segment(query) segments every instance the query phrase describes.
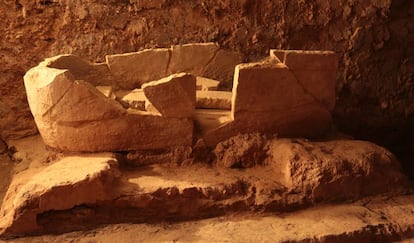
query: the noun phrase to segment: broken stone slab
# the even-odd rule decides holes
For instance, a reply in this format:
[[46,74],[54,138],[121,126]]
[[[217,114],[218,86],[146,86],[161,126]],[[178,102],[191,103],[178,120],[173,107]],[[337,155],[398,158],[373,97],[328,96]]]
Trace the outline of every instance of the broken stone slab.
[[220,49],[208,65],[204,68],[203,72],[203,76],[222,81],[223,82],[228,83],[231,88],[233,80],[235,67],[235,65],[242,63],[242,57],[240,53],[227,50]]
[[0,212],[2,219],[0,222],[0,235],[18,235],[24,233],[34,233],[43,229],[38,223],[38,215],[51,211],[67,210],[82,205],[95,203],[98,201],[107,200],[116,196],[111,189],[115,181],[120,177],[120,173],[118,169],[118,163],[113,154],[109,153],[101,153],[103,154],[84,155],[76,155],[65,157],[53,162],[45,167],[28,170],[15,175],[3,202]]
[[135,89],[130,92],[122,97],[121,100],[123,102],[127,103],[129,107],[135,109],[145,111],[145,95],[143,90],[141,89]]
[[191,43],[193,44],[175,45],[171,46],[171,58],[169,66],[169,74],[184,72],[193,74],[195,76],[203,76],[203,70],[216,54],[219,49],[219,45],[215,43]]
[[116,85],[106,63],[100,63],[92,64],[85,60],[75,55],[71,54],[64,54],[48,58],[47,58],[42,62],[38,65],[41,66],[59,69],[68,69],[73,76],[77,80],[86,80],[95,86],[102,85],[108,86]]
[[146,108],[150,110],[147,103],[160,114],[165,117],[171,117],[180,118],[191,117],[194,113],[196,101],[196,79],[193,75],[185,73],[180,73],[178,74],[174,74],[160,80],[147,83],[142,86],[146,99]]
[[[64,151],[83,151],[87,152],[110,151],[118,151],[163,148],[173,146],[188,146],[192,145],[193,122],[189,119],[169,118],[152,115],[144,112],[138,113],[128,112],[117,102],[106,97],[87,82],[75,80],[68,70],[62,70],[38,66],[28,71],[24,78],[29,103],[39,131],[47,146]],[[193,83],[195,94],[195,79]]]
[[232,92],[222,91],[197,91],[196,94],[196,106],[197,108],[210,109],[216,109],[231,110]]
[[117,81],[120,88],[132,90],[136,88],[140,88],[142,84],[165,77],[170,57],[170,49],[164,48],[160,48],[156,49],[150,49],[137,52],[121,54],[111,55],[106,55],[106,61],[112,74]]
[[304,88],[323,104],[331,111],[332,111],[335,105],[335,88],[338,65],[338,56],[335,52],[329,51],[313,51],[291,50],[270,50],[270,56],[279,58],[293,73],[298,81],[302,84]]
[[214,91],[218,90],[218,88],[220,81],[215,80],[203,77],[196,76],[196,90],[207,91]]
[[[232,111],[232,116],[236,121],[240,115],[246,117],[248,113],[252,113],[252,117],[256,113],[264,113],[261,118],[265,118],[267,113],[270,117],[274,115],[277,116],[281,113],[285,113],[290,111],[304,109],[313,106],[319,107],[323,106],[317,99],[307,92],[301,84],[297,81],[295,76],[284,64],[280,63],[276,64],[272,63],[249,63],[236,66],[236,70],[233,90]],[[321,116],[320,112],[316,114],[308,113],[304,110],[305,116],[303,117],[304,121]]]

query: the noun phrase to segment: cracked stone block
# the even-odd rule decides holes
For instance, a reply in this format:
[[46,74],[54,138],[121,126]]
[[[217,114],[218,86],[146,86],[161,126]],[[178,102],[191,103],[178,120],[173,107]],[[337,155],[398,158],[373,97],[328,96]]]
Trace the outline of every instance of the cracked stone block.
[[196,77],[196,90],[209,91],[213,91],[217,90],[220,82],[216,80],[211,79],[203,77],[198,77],[200,76]]
[[193,74],[195,76],[203,76],[203,70],[208,63],[212,60],[216,53],[219,49],[219,45],[215,43],[192,43],[194,44],[175,45],[171,47],[172,52],[169,67],[169,74],[184,72]]
[[199,108],[210,109],[214,109],[231,110],[232,92],[222,91],[197,91],[196,94],[196,107]]
[[256,112],[267,113],[282,112],[288,110],[298,108],[307,104],[315,103],[316,106],[318,103],[311,95],[307,93],[301,85],[296,79],[292,72],[284,64],[262,63],[249,63],[236,66],[236,70],[233,90],[232,115],[236,120],[238,115],[245,113],[258,113]]
[[270,55],[274,57],[276,56],[280,58],[283,63],[291,70],[297,79],[304,87],[308,91],[331,111],[334,109],[335,103],[335,88],[338,64],[338,57],[336,53],[329,51],[310,51],[288,50],[271,50]]
[[143,90],[141,89],[135,89],[133,90],[121,98],[122,101],[128,104],[129,108],[145,111],[145,95]]
[[[28,71],[24,79],[29,104],[40,133],[46,145],[59,150],[68,151],[96,152],[107,151],[119,151],[149,149],[158,149],[173,146],[188,146],[192,145],[193,123],[192,119],[162,117],[139,111],[133,112],[125,110],[119,103],[105,96],[89,83],[81,80],[75,80],[69,71],[41,66],[37,66]],[[195,78],[193,78],[194,100],[195,98]]]
[[142,84],[165,77],[170,56],[170,49],[164,48],[160,48],[158,49],[150,49],[137,52],[112,55],[106,55],[106,61],[110,70],[117,82],[120,88],[133,90],[132,89],[141,87]]
[[240,53],[226,50],[219,50],[208,65],[205,68],[203,72],[203,76],[207,77],[231,84],[233,81],[234,74],[234,70],[236,65],[242,63],[242,57]]
[[165,117],[191,117],[194,113],[196,101],[196,79],[193,75],[185,73],[181,73],[177,74],[174,74],[160,80],[144,84],[142,87],[146,98],[146,103],[150,104],[145,108],[153,107],[160,114]]
[[85,60],[75,55],[71,54],[64,54],[45,59],[45,60],[38,65],[51,68],[62,69],[68,69],[73,76],[77,80],[87,80],[92,84],[96,86],[101,85],[114,85],[114,81],[106,63],[102,63],[92,64]]

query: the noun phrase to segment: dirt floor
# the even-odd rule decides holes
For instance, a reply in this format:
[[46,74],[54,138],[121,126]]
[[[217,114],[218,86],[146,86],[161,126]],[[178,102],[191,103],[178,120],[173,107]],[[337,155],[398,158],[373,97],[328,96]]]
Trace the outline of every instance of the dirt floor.
[[27,243],[54,242],[135,242],[300,242],[391,242],[404,240],[408,242],[414,235],[414,200],[413,195],[393,198],[375,197],[352,203],[337,205],[324,205],[314,208],[286,214],[238,214],[221,217],[188,222],[148,224],[118,224],[102,226],[92,230],[75,232],[57,235],[47,235],[14,239],[5,242]]

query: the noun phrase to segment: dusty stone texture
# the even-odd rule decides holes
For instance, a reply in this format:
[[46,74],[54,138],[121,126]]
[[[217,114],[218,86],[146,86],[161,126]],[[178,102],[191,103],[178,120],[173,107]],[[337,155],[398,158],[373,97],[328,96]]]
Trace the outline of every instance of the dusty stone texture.
[[[26,170],[15,175],[1,212],[6,212],[5,220],[0,222],[0,228],[7,227],[2,237],[31,233],[59,232],[78,229],[103,224],[121,222],[158,222],[168,220],[186,220],[205,217],[226,216],[235,212],[284,212],[312,206],[321,202],[341,200],[353,200],[363,196],[380,193],[387,197],[402,193],[409,192],[406,178],[400,173],[398,164],[387,150],[368,142],[340,140],[317,142],[302,140],[280,139],[268,139],[257,134],[247,136],[240,136],[229,141],[218,154],[251,168],[237,169],[225,168],[216,163],[211,166],[206,164],[188,164],[184,166],[177,166],[171,163],[150,165],[135,167],[119,166],[121,177],[111,154],[77,155],[57,154],[58,159],[42,159],[43,163],[38,161],[39,149],[29,145],[42,140],[38,138],[26,138],[16,143],[16,153],[28,154],[27,160],[33,160]],[[133,153],[125,156],[142,162],[151,163],[152,155],[148,153]],[[341,188],[341,185],[353,186],[351,191],[343,190],[339,192],[331,188]],[[264,158],[261,163],[252,164],[251,159]],[[183,147],[180,155],[188,155],[189,151]],[[386,212],[394,217],[399,214],[388,212],[392,208],[385,208]],[[372,200],[368,198],[362,204],[366,207]],[[117,155],[118,161],[123,162],[122,156]],[[180,152],[172,149],[170,153]],[[345,172],[338,175],[336,171]],[[412,223],[401,225],[407,227]]]
[[341,140],[322,142],[313,142],[305,140],[279,139],[271,142],[268,149],[269,161],[276,171],[282,171],[285,184],[290,192],[299,192],[309,196],[312,200],[319,201],[341,200],[348,199],[356,199],[364,196],[377,194],[392,190],[397,190],[411,183],[402,175],[400,164],[391,152],[379,146],[366,141],[346,140]]
[[[116,101],[106,97],[90,84],[82,80],[75,81],[73,75],[66,69],[58,69],[39,66],[30,70],[25,76],[25,84],[31,109],[41,135],[47,146],[65,151],[86,151],[90,152],[105,151],[116,151],[165,148],[171,146],[190,146],[192,143],[193,123],[190,119],[168,118],[152,115],[148,113],[136,111],[127,111]],[[195,80],[194,78],[193,87],[195,94]]]
[[171,53],[169,49],[165,48],[157,48],[155,49],[150,49],[137,52],[111,55],[106,55],[106,61],[110,70],[114,77],[115,81],[120,88],[127,89],[131,89],[140,88],[142,84],[165,77],[166,75]]
[[268,142],[266,138],[260,134],[255,133],[253,134],[241,134],[219,143],[215,148],[214,151],[217,161],[216,163],[220,166],[231,168],[246,168],[264,165],[265,163],[265,159],[267,158]]
[[84,57],[91,62],[103,62],[106,54],[132,52],[146,48],[163,47],[168,48],[173,44],[197,42],[218,42],[221,47],[241,52],[245,62],[268,56],[267,51],[272,48],[285,49],[332,50],[339,54],[339,73],[337,83],[337,99],[334,118],[339,128],[359,138],[371,139],[392,148],[401,157],[406,159],[405,165],[409,166],[414,153],[412,146],[414,101],[413,77],[414,73],[413,24],[414,2],[409,0],[364,1],[352,0],[326,1],[299,1],[279,0],[273,1],[229,0],[217,2],[212,0],[192,1],[100,1],[90,0],[81,2],[73,1],[0,1],[0,28],[2,35],[0,42],[0,95],[1,131],[3,139],[35,133],[36,129],[26,102],[22,78],[25,72],[45,58],[63,53],[71,53]]
[[[195,111],[196,101],[196,79],[193,75],[185,73],[180,73],[178,74],[174,74],[160,80],[147,83],[142,86],[146,98],[145,102],[148,103],[156,112],[165,117],[182,118],[191,117]],[[146,108],[149,109],[147,105],[146,103]]]
[[65,157],[57,161],[43,169],[36,169],[25,171],[14,177],[1,208],[0,213],[2,217],[0,224],[0,234],[18,234],[24,232],[35,232],[42,229],[37,223],[37,215],[52,210],[63,210],[72,208],[77,205],[90,204],[113,197],[112,192],[109,190],[113,183],[120,175],[118,168],[118,164],[111,153],[102,154],[86,155]]

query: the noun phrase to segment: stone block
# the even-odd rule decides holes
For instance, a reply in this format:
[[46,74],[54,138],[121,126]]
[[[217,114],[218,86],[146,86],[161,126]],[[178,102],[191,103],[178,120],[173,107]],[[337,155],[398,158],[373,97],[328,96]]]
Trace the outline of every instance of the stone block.
[[196,94],[196,106],[197,108],[210,109],[214,109],[231,110],[232,92],[222,91],[197,91]]
[[234,70],[236,65],[242,63],[242,57],[240,53],[226,50],[219,50],[203,71],[203,76],[218,80],[222,82],[230,83],[230,85],[233,81],[234,74]]
[[277,57],[290,69],[297,79],[305,89],[310,94],[324,105],[331,111],[332,111],[335,105],[335,86],[337,74],[338,62],[338,57],[336,53],[329,51],[310,51],[288,50],[270,50],[270,56]]
[[[149,149],[158,149],[173,146],[192,146],[193,121],[185,118],[170,118],[155,116],[145,112],[128,112],[116,101],[105,96],[90,84],[81,80],[75,80],[68,70],[62,70],[39,66],[28,71],[24,78],[30,106],[40,133],[46,145],[59,150],[70,151],[98,152],[103,151],[119,151]],[[195,77],[189,82],[192,83],[195,103]],[[184,74],[184,80],[188,80]]]
[[165,77],[168,64],[170,57],[170,49],[159,48],[161,49],[150,49],[137,52],[112,55],[106,55],[106,61],[110,70],[117,82],[120,88],[133,90],[132,89],[141,87],[142,84]]
[[175,74],[157,81],[144,84],[142,88],[146,97],[146,102],[153,106],[163,117],[191,117],[194,113],[196,101],[196,79],[193,75],[184,73]]
[[196,43],[194,44],[175,45],[171,47],[172,52],[169,67],[169,74],[184,72],[193,74],[195,76],[202,76],[203,70],[207,64],[211,61],[214,56],[219,49],[219,45],[215,43]]
[[294,75],[284,64],[262,63],[249,63],[236,66],[235,77],[233,89],[232,116],[237,119],[238,114],[248,112],[260,112],[272,114],[278,112],[284,112],[291,109],[297,108],[310,103],[314,103],[315,99],[307,93],[304,89],[297,81]]
[[196,77],[196,90],[209,91],[213,91],[217,90],[220,82],[216,80],[211,79],[203,77],[198,77],[200,76]]

